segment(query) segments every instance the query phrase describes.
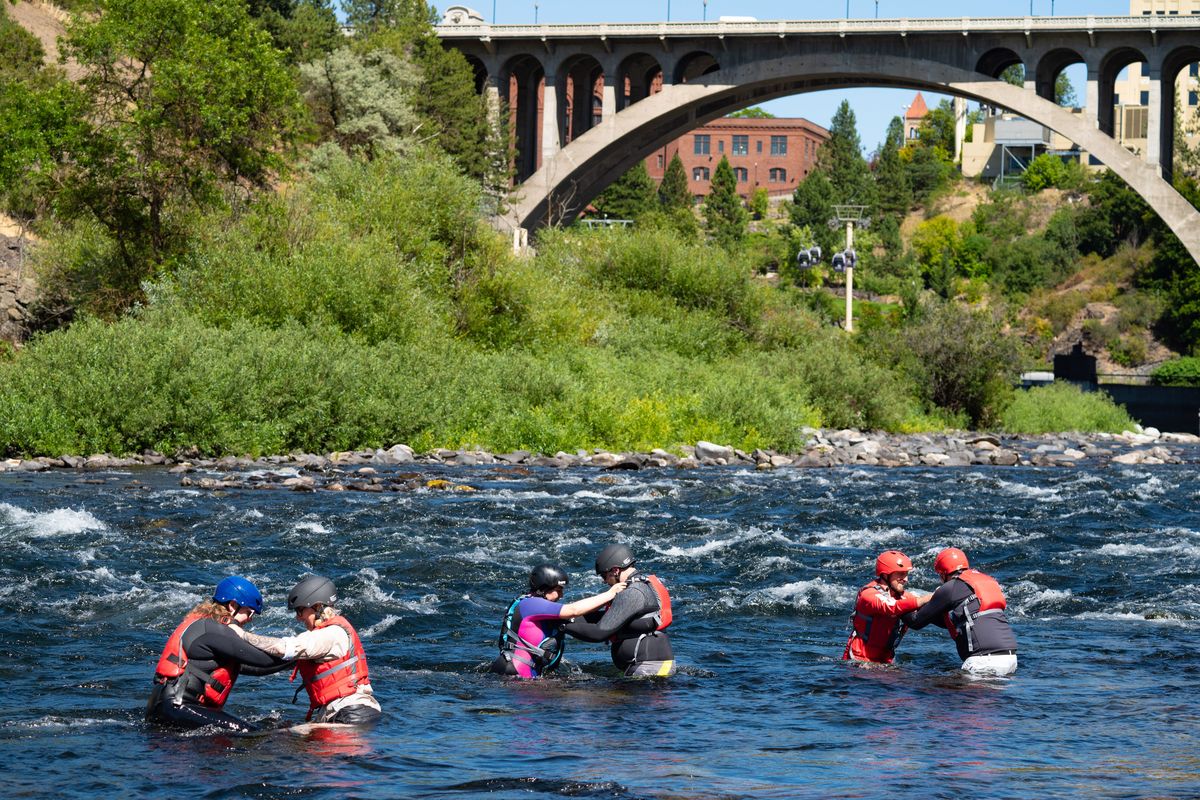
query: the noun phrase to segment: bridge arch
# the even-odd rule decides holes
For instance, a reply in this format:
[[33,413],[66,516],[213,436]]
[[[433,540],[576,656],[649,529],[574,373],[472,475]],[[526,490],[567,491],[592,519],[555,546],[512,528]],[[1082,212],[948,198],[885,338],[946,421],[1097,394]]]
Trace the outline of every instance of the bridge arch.
[[1002,73],[1010,67],[1019,64],[1024,65],[1023,59],[1013,50],[1001,47],[992,49],[985,53],[977,60],[976,71],[990,78],[999,78]]
[[[688,82],[665,86],[663,91],[614,116],[563,149],[522,186],[523,196],[511,209],[514,223],[530,228],[571,217],[628,168],[655,149],[706,122],[749,105],[807,91],[865,86],[892,86],[948,93],[1006,108],[1057,131],[1095,155],[1139,193],[1189,249],[1194,258],[1200,259],[1200,214],[1149,166],[1095,127],[1091,121],[1038,96],[990,76],[940,62],[885,54],[864,60],[846,52],[827,51],[799,54],[713,71]],[[994,58],[985,65],[1002,71],[1005,58]]]
[[645,52],[637,52],[625,57],[619,64],[616,77],[617,107],[619,111],[661,90],[663,83],[663,67],[655,57]]
[[558,69],[558,96],[562,98],[564,106],[558,120],[560,140],[564,145],[574,140],[593,127],[602,118],[602,86],[612,80],[611,75],[606,75],[604,68],[596,58],[586,53],[581,53],[566,58]]
[[674,72],[674,83],[679,84],[692,82],[706,75],[716,72],[720,69],[719,63],[715,57],[706,51],[693,51],[682,56],[677,62]]
[[1059,75],[1067,68],[1075,64],[1086,63],[1086,59],[1074,49],[1068,48],[1056,48],[1042,55],[1034,69],[1036,95],[1056,103],[1056,86]]
[[1115,88],[1118,77],[1123,70],[1135,63],[1149,63],[1145,53],[1133,47],[1120,47],[1109,52],[1101,59],[1099,69],[1099,93],[1096,117],[1099,130],[1112,137],[1115,130],[1114,109],[1117,100]]
[[534,174],[541,165],[540,152],[542,137],[540,118],[541,98],[545,82],[545,67],[534,55],[522,54],[505,61],[499,72],[500,89],[507,103],[509,116],[509,131],[512,138],[515,154],[513,165],[516,179],[521,182]]

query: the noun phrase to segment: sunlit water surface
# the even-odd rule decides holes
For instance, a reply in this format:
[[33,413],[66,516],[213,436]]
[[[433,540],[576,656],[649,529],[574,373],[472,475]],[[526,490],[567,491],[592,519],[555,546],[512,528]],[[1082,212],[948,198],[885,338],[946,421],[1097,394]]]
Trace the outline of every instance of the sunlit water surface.
[[[465,469],[438,473],[479,488],[474,494],[429,491],[389,494],[190,490],[162,470],[0,476],[0,671],[7,699],[0,707],[0,735],[9,797],[322,798],[396,797],[771,798],[820,797],[1200,797],[1200,519],[1200,482],[1193,467],[1113,467],[1094,469],[846,469],[765,473],[736,469],[618,473]],[[253,629],[278,634],[296,629],[283,604],[287,588],[308,571],[333,576],[364,642],[386,717],[369,731],[304,736],[283,729],[255,736],[183,735],[152,729],[141,718],[155,658],[182,614],[225,574],[246,574],[264,590],[269,608]],[[613,538],[633,543],[644,567],[664,577],[675,597],[674,644],[681,674],[668,681],[631,682],[615,677],[604,647],[572,642],[564,676],[522,684],[486,674],[501,614],[536,561],[558,561],[572,572],[571,599],[602,587],[589,568],[596,551]],[[933,590],[932,556],[954,543],[1005,586],[1020,645],[1020,669],[1012,680],[972,682],[957,674],[952,644],[939,628],[909,633],[895,668],[860,670],[840,661],[851,603],[880,549],[901,548],[917,562],[913,586]],[[228,710],[274,727],[302,718],[285,674],[239,681]]]

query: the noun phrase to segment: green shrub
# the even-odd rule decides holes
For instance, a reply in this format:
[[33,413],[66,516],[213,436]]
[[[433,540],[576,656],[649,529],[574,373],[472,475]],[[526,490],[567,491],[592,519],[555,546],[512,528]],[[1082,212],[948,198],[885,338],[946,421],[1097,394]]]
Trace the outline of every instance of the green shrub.
[[1151,376],[1151,382],[1156,385],[1165,386],[1200,386],[1200,357],[1188,356],[1166,362],[1154,370]]
[[1018,392],[1001,416],[1001,426],[1005,431],[1021,434],[1074,431],[1085,432],[1117,432],[1134,429],[1135,423],[1122,407],[1117,405],[1103,392],[1085,392],[1068,383],[1056,383],[1050,386],[1034,388],[1023,392]]

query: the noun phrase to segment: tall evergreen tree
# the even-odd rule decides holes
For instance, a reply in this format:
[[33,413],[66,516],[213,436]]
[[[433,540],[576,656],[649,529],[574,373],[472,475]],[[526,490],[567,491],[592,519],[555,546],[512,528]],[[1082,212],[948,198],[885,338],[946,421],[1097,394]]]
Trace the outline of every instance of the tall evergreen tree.
[[873,206],[875,199],[874,185],[869,168],[862,154],[861,142],[856,126],[856,117],[848,101],[843,100],[832,120],[830,128],[830,139],[820,148],[819,155],[821,168],[826,172],[835,192],[836,202]]
[[798,228],[805,227],[812,231],[817,244],[821,246],[827,256],[841,247],[839,230],[834,230],[829,227],[829,221],[833,216],[833,206],[835,202],[835,192],[826,172],[819,169],[811,172],[797,187],[793,194],[793,203],[789,210],[792,224]]
[[907,213],[912,204],[913,196],[908,174],[904,164],[900,157],[900,150],[904,144],[904,125],[901,117],[894,117],[889,126],[876,164],[875,177],[878,190],[878,205],[880,215],[901,216]]
[[369,35],[357,45],[362,49],[385,49],[417,66],[421,74],[420,89],[406,98],[424,123],[421,135],[434,140],[466,174],[482,183],[491,195],[501,195],[507,192],[509,182],[507,137],[492,124],[486,99],[476,91],[474,70],[460,51],[443,47],[432,27],[433,11],[423,0],[383,0],[364,4],[380,21],[366,25]]
[[743,240],[747,232],[748,214],[737,192],[736,178],[727,158],[723,156],[716,169],[711,180],[710,191],[703,204],[703,211],[709,235],[720,245],[731,249]]
[[608,187],[594,202],[595,207],[608,218],[634,220],[652,210],[657,203],[654,183],[647,170],[644,161],[639,161],[615,182]]
[[690,190],[686,170],[677,151],[669,163],[661,183],[658,189],[658,199],[665,210],[680,209],[690,209],[693,204],[693,196]]

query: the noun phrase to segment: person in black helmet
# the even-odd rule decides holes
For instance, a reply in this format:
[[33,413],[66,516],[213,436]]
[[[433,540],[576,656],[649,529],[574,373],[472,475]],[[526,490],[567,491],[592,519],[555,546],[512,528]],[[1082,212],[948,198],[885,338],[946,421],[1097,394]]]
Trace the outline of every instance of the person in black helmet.
[[568,583],[568,575],[556,565],[542,564],[534,568],[529,577],[530,592],[514,600],[504,618],[498,644],[501,651],[489,668],[491,672],[528,679],[539,677],[557,666],[563,654],[562,621],[591,612],[609,603],[627,587],[625,583],[616,583],[605,592],[567,604],[560,603]]
[[296,584],[288,594],[287,606],[305,626],[306,631],[295,636],[276,638],[245,633],[247,643],[286,660],[296,659],[296,672],[301,678],[311,701],[306,721],[337,724],[360,724],[373,722],[381,716],[381,707],[374,695],[370,681],[366,656],[354,627],[333,607],[337,600],[335,587],[332,581],[321,576],[309,576]]
[[627,582],[628,590],[620,594],[607,608],[596,611],[564,626],[565,632],[581,640],[595,642],[610,641],[612,662],[629,677],[671,676],[675,671],[672,648],[665,629],[672,621],[670,598],[666,588],[655,575],[641,575],[635,568],[635,558],[631,549],[623,544],[611,544],[603,549],[596,558],[595,567],[597,574],[610,586]]

